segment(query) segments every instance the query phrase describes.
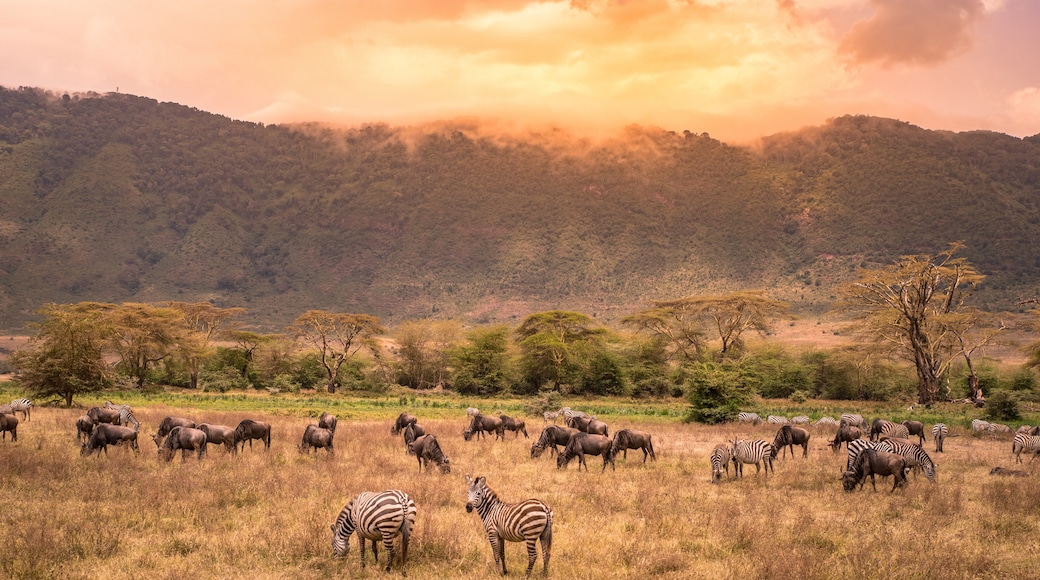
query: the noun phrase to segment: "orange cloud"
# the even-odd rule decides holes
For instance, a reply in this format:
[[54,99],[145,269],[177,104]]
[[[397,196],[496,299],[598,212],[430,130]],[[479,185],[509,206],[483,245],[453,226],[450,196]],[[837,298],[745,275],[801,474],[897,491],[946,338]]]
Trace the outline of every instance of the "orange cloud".
[[973,41],[974,25],[986,15],[984,0],[870,0],[876,11],[871,18],[856,23],[842,41],[838,51],[856,64],[877,63],[884,67],[900,64],[932,66],[939,64],[970,48]]

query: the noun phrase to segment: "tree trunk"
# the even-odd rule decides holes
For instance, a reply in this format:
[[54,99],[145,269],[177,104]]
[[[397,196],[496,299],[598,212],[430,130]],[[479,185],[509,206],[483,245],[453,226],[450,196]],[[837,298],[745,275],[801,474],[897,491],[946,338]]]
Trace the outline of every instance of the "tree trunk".
[[198,383],[199,373],[198,371],[194,371],[190,373],[190,388],[194,390],[198,388]]

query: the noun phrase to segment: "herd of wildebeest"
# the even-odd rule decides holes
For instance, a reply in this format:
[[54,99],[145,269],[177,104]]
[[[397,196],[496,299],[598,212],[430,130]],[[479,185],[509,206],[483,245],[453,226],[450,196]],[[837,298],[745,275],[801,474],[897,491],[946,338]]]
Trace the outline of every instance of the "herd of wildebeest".
[[[868,477],[876,491],[874,476],[893,477],[893,491],[906,484],[910,470],[922,470],[928,480],[935,483],[937,466],[923,447],[927,439],[925,425],[915,420],[897,423],[880,418],[868,423],[862,416],[848,413],[837,419],[825,416],[812,423],[807,416],[788,418],[770,415],[765,420],[755,413],[743,412],[737,416],[738,424],[778,426],[773,441],[732,439],[716,445],[710,455],[711,483],[720,483],[733,463],[733,479],[742,477],[744,464],[755,464],[757,476],[763,469],[767,478],[775,459],[800,446],[807,457],[811,427],[829,427],[836,430],[828,445],[837,454],[844,443],[847,457],[841,480],[845,491],[862,489]],[[544,427],[529,451],[531,458],[538,458],[547,450],[556,457],[557,468],[564,469],[575,457],[587,472],[586,455],[599,455],[614,471],[616,458],[630,450],[642,450],[644,462],[657,459],[650,433],[624,428],[610,436],[608,425],[594,416],[568,407],[544,414]],[[498,570],[505,574],[504,541],[525,541],[528,554],[528,576],[536,560],[536,542],[541,541],[546,573],[551,552],[553,509],[536,498],[510,504],[501,501],[482,478],[465,476],[470,493],[466,511],[476,510],[482,519]],[[334,553],[341,556],[347,551],[349,536],[357,531],[364,565],[365,539],[371,540],[374,555],[377,540],[381,540],[389,555],[386,570],[390,569],[395,557],[394,538],[402,537],[401,564],[406,561],[408,540],[417,511],[413,501],[398,490],[360,493],[344,506],[332,527]],[[271,425],[247,418],[235,426],[201,423],[182,417],[166,416],[151,437],[162,460],[170,461],[179,449],[184,460],[193,452],[201,461],[209,444],[223,445],[226,453],[236,454],[257,439],[269,450],[271,442]],[[83,456],[106,451],[109,445],[126,445],[136,453],[139,424],[129,406],[109,402],[92,408],[76,420],[76,434]],[[390,434],[402,436],[407,453],[416,456],[420,473],[432,465],[442,473],[451,473],[451,463],[434,434],[426,432],[416,416],[402,412],[391,425]],[[478,409],[469,408],[463,438],[467,441],[493,436],[504,441],[507,431],[529,438],[524,420],[503,415],[483,415]],[[302,454],[323,449],[333,456],[337,417],[323,411],[316,424],[306,425],[298,449]],[[17,441],[18,412],[28,421],[33,403],[28,399],[17,399],[0,407],[0,433]],[[1021,463],[1021,452],[1040,454],[1040,427],[1023,426],[1013,434],[1012,455]],[[938,422],[931,428],[935,453],[942,453],[949,428]],[[976,419],[972,423],[973,431],[1012,433],[1009,427]],[[990,474],[1020,476],[1026,472],[995,467]],[[561,416],[565,425],[556,424]]]

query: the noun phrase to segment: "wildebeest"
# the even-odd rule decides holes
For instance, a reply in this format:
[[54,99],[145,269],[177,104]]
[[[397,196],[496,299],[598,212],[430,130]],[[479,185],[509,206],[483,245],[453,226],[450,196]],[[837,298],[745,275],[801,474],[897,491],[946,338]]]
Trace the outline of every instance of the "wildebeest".
[[406,451],[410,454],[412,453],[411,444],[419,437],[425,435],[425,430],[419,423],[411,423],[405,427],[402,433]]
[[402,412],[397,418],[394,424],[391,428],[391,435],[397,436],[407,425],[418,422],[415,416],[405,412]]
[[586,417],[574,416],[567,425],[585,433],[609,436],[608,427],[606,423],[593,417]]
[[118,410],[99,407],[92,407],[86,413],[95,424],[103,423],[112,424],[118,424],[120,415]]
[[905,458],[897,454],[871,449],[864,449],[858,456],[851,469],[843,473],[842,480],[845,491],[853,491],[858,484],[862,488],[868,475],[870,476],[872,487],[876,492],[875,475],[887,476],[892,475],[894,479],[893,491],[899,487],[907,484],[906,475],[907,467]]
[[712,475],[711,483],[717,483],[721,480],[723,468],[729,477],[729,464],[732,458],[732,450],[731,445],[725,444],[717,444],[714,448],[711,455]]
[[84,414],[76,420],[76,425],[77,433],[76,435],[77,441],[82,442],[88,440],[94,428],[94,423],[89,416]]
[[205,432],[196,428],[179,426],[173,428],[166,437],[158,452],[160,458],[167,462],[171,461],[173,456],[179,448],[182,452],[182,461],[186,460],[188,452],[193,450],[197,452],[197,457],[200,461],[206,453],[207,440]]
[[235,441],[236,450],[240,445],[243,452],[245,447],[245,442],[248,441],[252,449],[252,440],[259,439],[263,441],[265,445],[265,449],[269,451],[271,439],[271,429],[269,425],[265,423],[248,419],[241,421],[235,430]]
[[301,443],[298,447],[299,453],[309,453],[312,449],[316,452],[323,447],[329,455],[334,455],[334,450],[333,445],[334,433],[332,430],[311,424],[307,426],[303,434]]
[[419,471],[422,472],[424,461],[428,470],[431,463],[437,465],[442,473],[446,474],[450,473],[450,459],[443,453],[435,436],[431,434],[418,437],[411,445],[411,452],[417,457],[419,464]]
[[500,427],[500,435],[504,440],[504,431],[508,430],[513,432],[516,439],[522,431],[526,438],[529,438],[526,429],[525,423],[523,420],[507,416],[508,415],[500,415],[500,419],[502,423]]
[[6,433],[11,431],[12,437],[12,441],[17,441],[17,428],[19,421],[17,417],[13,414],[0,413],[0,434],[2,434],[2,439],[6,441]]
[[563,427],[556,425],[550,425],[543,428],[542,432],[537,441],[532,445],[531,452],[531,458],[539,458],[546,448],[550,449],[552,455],[558,455],[558,445],[565,446],[573,435],[581,432],[576,429],[568,427]]
[[331,432],[335,433],[337,424],[337,418],[336,416],[323,411],[320,417],[319,416],[318,427],[330,430]]
[[585,455],[602,455],[604,460],[602,469],[603,471],[608,463],[615,469],[615,463],[610,451],[613,441],[605,435],[584,433],[580,432],[571,437],[564,450],[557,457],[557,469],[565,468],[574,457],[579,457],[579,472],[583,465],[588,472],[588,467],[585,460]]
[[206,434],[207,444],[220,444],[224,445],[226,453],[236,453],[237,449],[235,443],[235,429],[229,426],[205,423],[200,423],[196,428],[202,431]]
[[486,433],[496,433],[496,438],[501,437],[504,439],[504,433],[502,429],[502,421],[499,417],[487,416],[479,414],[473,416],[470,425],[463,433],[464,439],[468,441],[476,434],[478,438],[483,438]]
[[788,425],[783,425],[777,432],[772,445],[771,457],[775,458],[778,452],[782,449],[782,457],[786,457],[786,452],[789,447],[793,458],[794,452],[794,446],[798,445],[803,447],[803,458],[807,457],[809,441],[811,437],[810,433],[805,429]]
[[919,444],[922,445],[926,440],[925,431],[925,427],[922,422],[909,420],[906,420],[901,423],[906,427],[909,435],[917,435],[919,438]]
[[155,435],[161,439],[166,437],[172,430],[174,428],[179,426],[192,428],[196,428],[196,423],[192,420],[186,418],[167,416],[161,422]]
[[828,444],[836,454],[839,450],[842,442],[846,443],[846,449],[848,446],[848,442],[862,438],[862,430],[858,427],[847,425],[841,425],[836,433],[833,441]]
[[640,449],[644,452],[643,464],[649,455],[656,462],[656,455],[653,448],[651,435],[646,432],[628,429],[623,429],[616,432],[613,438],[610,451],[612,458],[616,459],[617,453],[622,452],[627,460],[627,450],[632,449]]
[[81,455],[90,455],[99,450],[104,451],[107,457],[107,446],[119,444],[126,441],[136,454],[140,451],[137,443],[138,430],[128,427],[113,425],[106,423],[100,423],[95,426],[90,437],[87,442],[82,444],[81,449]]

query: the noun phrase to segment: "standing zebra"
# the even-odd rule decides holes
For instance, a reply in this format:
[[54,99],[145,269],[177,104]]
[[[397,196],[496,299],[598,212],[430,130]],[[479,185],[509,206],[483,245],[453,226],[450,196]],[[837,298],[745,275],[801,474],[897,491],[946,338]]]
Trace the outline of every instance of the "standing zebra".
[[865,439],[856,439],[856,440],[848,442],[847,449],[847,463],[844,471],[851,471],[860,453],[867,449],[872,449],[877,450],[877,445],[869,440]]
[[879,442],[875,447],[880,451],[885,451],[897,454],[903,456],[906,461],[906,467],[913,467],[919,466],[924,472],[928,480],[933,483],[936,481],[936,467],[937,467],[921,446],[910,441],[904,438],[900,440],[889,438]]
[[754,463],[756,466],[756,476],[762,469],[761,464],[765,466],[766,477],[772,468],[772,446],[768,441],[760,440],[742,441],[738,439],[731,440],[731,449],[732,459],[737,477],[742,477],[743,468],[743,464],[749,464]]
[[791,419],[791,424],[796,425],[807,425],[811,423],[811,419],[807,416],[801,415],[803,416],[796,416]]
[[989,422],[979,419],[973,419],[971,422],[971,428],[973,432],[982,432],[991,430],[991,426]]
[[136,430],[139,430],[140,424],[134,415],[129,405],[118,405],[106,400],[104,407],[108,409],[119,411],[119,425],[131,427]]
[[21,412],[24,420],[30,420],[30,411],[34,406],[33,402],[29,399],[25,398],[21,398],[12,400],[9,405],[12,414],[15,412]]
[[866,421],[862,416],[858,414],[845,413],[840,416],[839,423],[839,427],[843,425],[848,425],[857,427],[863,430],[868,430],[869,428]]
[[738,423],[750,423],[754,426],[756,426],[764,421],[761,418],[758,414],[749,412],[740,412],[737,416]]
[[777,425],[785,425],[790,423],[790,421],[787,417],[770,415],[767,418],[767,423]]
[[352,533],[357,532],[360,546],[361,566],[365,568],[365,539],[371,540],[374,557],[378,565],[377,540],[381,539],[388,554],[386,572],[390,571],[395,556],[394,539],[399,534],[402,538],[401,547],[401,564],[403,569],[406,562],[409,538],[414,525],[417,511],[415,504],[405,493],[397,490],[389,490],[381,492],[363,492],[348,502],[341,511],[331,529],[333,533],[332,544],[336,557],[344,556],[349,550],[349,540]]
[[1032,452],[1033,456],[1030,461],[1030,463],[1036,458],[1036,454],[1040,451],[1040,436],[1031,435],[1024,433],[1017,433],[1014,438],[1012,452],[1016,458],[1016,462],[1021,463],[1022,460],[1020,455],[1022,451]]
[[901,424],[897,424],[886,420],[877,419],[871,427],[870,440],[876,441],[882,438],[900,438],[905,439],[909,438],[909,431],[907,427]]
[[486,483],[486,477],[480,476],[474,480],[467,475],[468,499],[466,506],[466,512],[477,511],[483,523],[494,556],[496,571],[501,563],[501,572],[504,576],[507,572],[505,558],[505,541],[517,542],[525,541],[528,555],[527,577],[529,577],[537,559],[536,542],[541,541],[544,568],[543,573],[547,575],[551,551],[554,512],[550,506],[538,499],[530,499],[514,504],[508,504],[501,501],[497,495]]
[[936,423],[932,429],[932,433],[936,448],[935,451],[940,453],[943,452],[943,443],[948,434],[948,429],[946,425],[942,423]]
[[564,424],[569,427],[576,428],[578,427],[574,424],[576,418],[591,419],[593,417],[584,412],[572,410],[570,407],[563,407],[557,412],[563,415],[564,419]]
[[829,426],[833,426],[837,427],[839,424],[836,420],[829,416],[824,416],[817,420],[814,424],[815,426],[820,427],[825,425]]

